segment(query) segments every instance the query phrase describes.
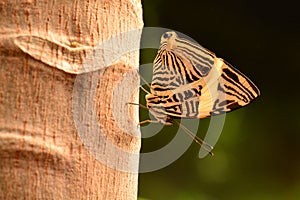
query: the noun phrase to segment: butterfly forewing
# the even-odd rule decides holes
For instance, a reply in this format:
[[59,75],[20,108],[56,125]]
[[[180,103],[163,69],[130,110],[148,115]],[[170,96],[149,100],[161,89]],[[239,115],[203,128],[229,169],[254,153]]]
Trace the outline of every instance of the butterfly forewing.
[[220,58],[218,58],[211,52],[197,44],[185,39],[179,38],[175,32],[167,32],[162,36],[160,48],[154,62],[152,83],[151,84],[151,94],[146,95],[147,106],[158,121],[165,123],[166,116],[185,118],[203,118],[232,111],[248,104],[259,96],[259,90],[247,77]]

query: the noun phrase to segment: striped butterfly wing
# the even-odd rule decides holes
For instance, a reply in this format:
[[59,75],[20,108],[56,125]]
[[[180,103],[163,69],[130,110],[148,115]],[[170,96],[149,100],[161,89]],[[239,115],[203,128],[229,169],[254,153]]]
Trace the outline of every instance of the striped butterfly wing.
[[214,115],[223,114],[223,113],[232,111],[239,108],[247,105],[260,95],[258,88],[252,83],[252,81],[243,74],[220,58],[215,58],[215,65],[214,74],[214,78],[209,76],[206,78],[204,78],[206,83],[202,90],[202,95],[198,97],[200,102],[199,109],[200,112],[198,116],[200,118],[208,117]]
[[199,45],[183,38],[179,38],[175,32],[167,32],[162,36],[160,48],[154,62],[153,75],[151,87],[151,94],[146,95],[147,106],[152,109],[152,113],[157,119],[163,123],[166,115],[168,116],[184,118],[203,118],[231,111],[246,105],[253,101],[259,94],[259,90],[247,77],[220,58],[218,58],[211,52]]

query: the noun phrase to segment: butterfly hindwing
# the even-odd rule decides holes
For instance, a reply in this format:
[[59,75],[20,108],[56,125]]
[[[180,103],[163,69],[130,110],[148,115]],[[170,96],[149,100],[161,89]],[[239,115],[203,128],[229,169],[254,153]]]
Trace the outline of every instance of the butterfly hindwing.
[[212,115],[222,114],[223,113],[232,111],[241,107],[245,106],[251,102],[259,96],[259,91],[256,86],[252,83],[250,79],[234,68],[231,65],[219,58],[216,58],[216,64],[214,67],[218,78],[206,79],[207,85],[202,89],[202,94],[199,98],[200,104],[199,108],[200,112],[199,118],[208,117]]

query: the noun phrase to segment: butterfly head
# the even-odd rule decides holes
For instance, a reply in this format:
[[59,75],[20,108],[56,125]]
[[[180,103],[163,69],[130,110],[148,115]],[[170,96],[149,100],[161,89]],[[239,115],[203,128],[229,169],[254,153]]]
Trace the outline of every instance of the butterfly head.
[[[187,39],[179,37],[174,31],[170,31],[164,33],[161,38],[161,42],[160,51],[165,53],[166,54],[172,52],[172,54],[177,56],[178,60],[180,58],[183,63],[184,61],[185,67],[186,68],[188,68],[190,64],[197,72],[198,72],[199,76],[204,77],[208,76],[214,64],[214,61],[215,57],[213,53],[211,53],[197,43],[196,42],[192,42]],[[160,57],[163,61],[167,57]]]
[[175,39],[179,37],[177,35],[175,32],[171,31],[164,33],[161,38],[161,47],[165,47],[166,50],[170,50],[174,48],[175,48]]

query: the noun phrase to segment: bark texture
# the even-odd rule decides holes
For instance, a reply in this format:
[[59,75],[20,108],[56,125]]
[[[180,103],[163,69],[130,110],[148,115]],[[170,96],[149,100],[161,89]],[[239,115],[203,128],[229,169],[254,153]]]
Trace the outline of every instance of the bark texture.
[[[138,153],[141,146],[136,125],[138,121],[138,108],[126,106],[126,102],[136,102],[139,78],[134,69],[138,68],[140,30],[143,26],[141,2],[137,0],[100,0],[92,1],[80,0],[50,1],[23,0],[19,1],[0,1],[0,194],[1,199],[137,199]],[[135,50],[127,50],[128,46]]]

